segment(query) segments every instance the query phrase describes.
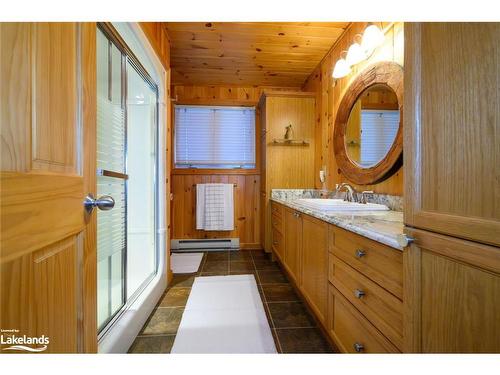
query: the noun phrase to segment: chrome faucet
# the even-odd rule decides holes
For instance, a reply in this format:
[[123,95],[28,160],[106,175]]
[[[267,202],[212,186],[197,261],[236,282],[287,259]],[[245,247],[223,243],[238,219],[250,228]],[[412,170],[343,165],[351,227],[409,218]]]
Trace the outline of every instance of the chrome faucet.
[[346,195],[344,199],[344,201],[353,202],[358,202],[358,198],[355,190],[350,184],[346,183],[340,183],[342,184],[337,184],[336,187],[335,193],[342,191],[342,189],[346,189]]

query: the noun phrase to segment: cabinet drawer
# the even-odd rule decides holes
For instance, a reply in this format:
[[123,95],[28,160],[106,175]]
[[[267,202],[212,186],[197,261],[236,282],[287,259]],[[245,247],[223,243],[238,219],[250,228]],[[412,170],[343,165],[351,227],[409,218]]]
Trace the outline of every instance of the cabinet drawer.
[[274,202],[271,202],[271,212],[272,214],[280,219],[282,219],[283,215],[283,206],[278,203]]
[[403,308],[402,301],[348,265],[338,258],[330,254],[329,257],[329,281],[379,330],[396,346],[400,349],[402,348],[403,322]]
[[334,234],[333,239],[334,243],[330,247],[330,251],[336,256],[346,263],[366,276],[402,300],[402,281],[403,275],[402,252],[342,229],[333,225]]
[[356,309],[353,305],[342,296],[331,284],[329,290],[329,331],[339,347],[343,352],[352,353],[399,353],[398,349],[386,338],[360,313]]
[[284,259],[284,243],[283,236],[280,232],[275,229],[273,229],[272,234],[272,248],[276,255],[283,261]]

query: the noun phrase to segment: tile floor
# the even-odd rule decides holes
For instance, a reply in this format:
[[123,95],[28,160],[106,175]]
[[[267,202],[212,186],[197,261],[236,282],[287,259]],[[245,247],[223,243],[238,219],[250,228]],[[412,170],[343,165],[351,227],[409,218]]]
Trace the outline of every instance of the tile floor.
[[202,260],[199,271],[193,274],[176,274],[167,290],[130,348],[129,353],[169,353],[172,347],[179,324],[195,277],[200,276],[232,275],[237,274],[254,274],[257,282],[278,352],[283,353],[329,353],[333,351],[312,317],[308,312],[281,270],[277,262],[272,262],[267,254],[260,250],[252,251],[236,251],[206,252]]

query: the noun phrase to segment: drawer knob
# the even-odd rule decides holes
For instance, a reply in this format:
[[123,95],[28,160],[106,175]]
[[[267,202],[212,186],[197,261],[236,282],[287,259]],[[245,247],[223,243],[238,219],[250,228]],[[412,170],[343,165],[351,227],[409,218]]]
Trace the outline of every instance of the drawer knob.
[[354,292],[355,297],[358,298],[358,299],[363,297],[364,295],[365,297],[365,292],[361,290],[357,289]]
[[353,346],[354,350],[359,353],[364,351],[364,347],[363,345],[359,343],[355,343]]
[[357,258],[361,258],[366,255],[366,252],[365,251],[361,249],[357,249],[355,254]]

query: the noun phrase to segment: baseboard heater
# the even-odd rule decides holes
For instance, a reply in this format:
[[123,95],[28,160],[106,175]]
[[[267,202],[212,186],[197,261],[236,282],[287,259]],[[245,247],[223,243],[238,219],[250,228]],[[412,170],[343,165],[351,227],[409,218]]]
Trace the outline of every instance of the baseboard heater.
[[202,249],[206,251],[229,250],[239,250],[239,238],[227,238],[225,239],[171,239],[171,250],[174,252],[185,252],[196,251]]

